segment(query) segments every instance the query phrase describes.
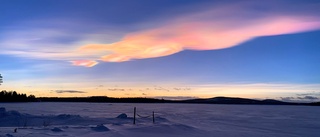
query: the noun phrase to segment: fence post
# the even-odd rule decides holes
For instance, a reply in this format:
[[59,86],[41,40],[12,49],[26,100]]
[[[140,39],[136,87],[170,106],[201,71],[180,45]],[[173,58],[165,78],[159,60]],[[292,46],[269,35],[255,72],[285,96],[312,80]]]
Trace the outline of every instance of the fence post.
[[133,124],[137,123],[136,122],[136,107],[134,107],[134,113]]
[[154,110],[153,113],[152,117],[153,115],[153,123],[155,123]]

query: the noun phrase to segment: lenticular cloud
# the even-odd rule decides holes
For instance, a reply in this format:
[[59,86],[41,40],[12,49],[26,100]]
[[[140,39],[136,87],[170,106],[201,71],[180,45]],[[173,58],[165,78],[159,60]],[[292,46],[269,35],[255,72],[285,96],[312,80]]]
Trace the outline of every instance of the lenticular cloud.
[[[100,52],[105,50],[106,54],[100,57],[97,61],[110,62],[122,62],[137,59],[153,58],[171,55],[186,49],[191,50],[212,50],[229,48],[256,37],[295,33],[300,32],[314,30],[320,28],[320,16],[305,12],[288,11],[284,12],[271,5],[267,5],[269,10],[261,12],[259,9],[249,8],[245,2],[237,5],[226,5],[218,7],[214,7],[204,11],[179,17],[173,20],[167,21],[163,26],[131,33],[127,34],[119,41],[114,43],[98,44],[93,43],[93,44],[84,45],[80,47],[81,52]],[[91,67],[98,63],[95,61],[90,61],[86,63],[80,61],[74,61],[72,65],[77,65]]]

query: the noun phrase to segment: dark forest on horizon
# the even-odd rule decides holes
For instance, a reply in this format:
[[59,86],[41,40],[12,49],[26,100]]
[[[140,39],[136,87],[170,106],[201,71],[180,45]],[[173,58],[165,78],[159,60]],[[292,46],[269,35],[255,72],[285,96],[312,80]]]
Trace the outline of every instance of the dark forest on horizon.
[[27,96],[26,94],[22,94],[18,93],[15,91],[10,91],[2,90],[0,93],[0,102],[32,102],[36,101],[36,97],[33,95],[31,95]]
[[233,104],[266,105],[305,105],[320,106],[320,102],[306,103],[300,103],[284,102],[276,100],[269,99],[263,100],[257,100],[244,98],[222,97],[217,97],[205,99],[200,99],[178,100],[170,100],[151,98],[140,97],[122,98],[118,98],[103,96],[81,97],[36,97],[32,95],[27,96],[26,94],[17,93],[16,91],[8,91],[4,90],[0,92],[0,102],[89,102],[112,103],[183,103],[206,104]]

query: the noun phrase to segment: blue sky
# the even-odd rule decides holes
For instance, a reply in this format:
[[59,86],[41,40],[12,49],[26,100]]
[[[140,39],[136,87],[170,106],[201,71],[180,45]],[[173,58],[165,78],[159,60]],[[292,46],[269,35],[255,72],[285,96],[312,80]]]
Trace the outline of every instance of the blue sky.
[[232,0],[228,1],[170,0],[157,0],[153,1],[143,0],[133,1],[129,0],[99,1],[72,1],[34,0],[30,1],[6,0],[0,4],[0,73],[4,78],[4,82],[0,88],[4,90],[14,90],[38,96],[88,96],[101,95],[121,97],[155,97],[188,98],[223,96],[230,96],[254,98],[272,98],[285,100],[314,101],[319,101],[320,95],[320,53],[320,15],[320,2],[314,0],[302,1],[277,0],[264,2]]

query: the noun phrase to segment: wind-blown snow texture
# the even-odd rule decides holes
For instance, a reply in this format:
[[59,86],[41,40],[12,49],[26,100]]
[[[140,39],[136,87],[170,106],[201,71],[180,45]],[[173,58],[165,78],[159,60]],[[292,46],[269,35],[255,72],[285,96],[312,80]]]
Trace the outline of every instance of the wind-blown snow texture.
[[[26,137],[61,136],[72,137],[76,136],[85,137],[98,137],[102,136],[115,137],[164,137],[162,136],[171,137],[179,136],[190,137],[236,137],[300,137],[304,136],[309,137],[320,137],[320,119],[320,111],[319,107],[305,106],[284,106],[262,105],[221,105],[199,104],[129,104],[121,103],[117,104],[101,103],[0,103],[0,137],[18,137],[22,136]],[[132,124],[133,120],[133,107],[137,107],[137,113],[142,116],[148,116],[155,112],[155,124],[152,123],[152,118],[140,118],[137,116],[136,126]],[[128,117],[117,117],[121,114],[126,114]],[[17,132],[13,132],[16,128]]]

